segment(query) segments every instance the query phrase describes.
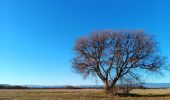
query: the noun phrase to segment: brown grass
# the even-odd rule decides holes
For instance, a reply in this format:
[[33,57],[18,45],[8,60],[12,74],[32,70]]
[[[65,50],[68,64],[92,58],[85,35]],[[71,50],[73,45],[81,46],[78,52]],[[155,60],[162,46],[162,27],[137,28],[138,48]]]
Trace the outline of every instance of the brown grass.
[[170,96],[163,96],[169,94],[170,94],[170,89],[135,89],[130,92],[133,94],[142,95],[138,97],[134,97],[128,96],[129,97],[124,97],[114,96],[116,97],[105,95],[101,89],[65,89],[32,89],[14,90],[9,90],[5,89],[7,90],[0,90],[0,100],[170,100]]

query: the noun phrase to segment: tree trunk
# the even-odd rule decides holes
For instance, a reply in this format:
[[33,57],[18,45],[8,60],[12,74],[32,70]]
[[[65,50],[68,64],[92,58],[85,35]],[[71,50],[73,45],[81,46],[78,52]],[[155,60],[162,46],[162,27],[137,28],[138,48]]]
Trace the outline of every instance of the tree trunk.
[[112,87],[111,85],[113,93],[111,93],[115,96],[117,92],[116,90],[116,86],[115,83]]
[[116,89],[115,85],[110,85],[106,83],[105,84],[105,93],[110,95],[115,96],[116,94]]
[[105,85],[105,93],[108,94],[112,94],[113,92],[113,88],[108,85]]
[[116,94],[115,87],[111,86],[110,86],[107,84],[105,84],[105,93],[108,94],[115,96]]

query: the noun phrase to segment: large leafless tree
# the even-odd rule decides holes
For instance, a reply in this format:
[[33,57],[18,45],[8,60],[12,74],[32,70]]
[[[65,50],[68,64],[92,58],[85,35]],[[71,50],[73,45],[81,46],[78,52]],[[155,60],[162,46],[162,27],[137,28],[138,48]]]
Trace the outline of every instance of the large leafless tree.
[[74,48],[75,55],[72,62],[73,64],[73,69],[77,72],[83,74],[84,76],[93,75],[97,75],[105,85],[105,89],[106,93],[114,93],[114,88],[117,82],[121,79],[128,76],[135,78],[133,79],[138,79],[138,75],[139,73],[152,72],[159,72],[162,70],[165,63],[164,57],[160,55],[158,48],[158,44],[156,40],[151,35],[147,34],[142,31],[118,31],[118,32],[107,30],[103,30],[105,31],[98,31],[94,32],[88,37],[82,37],[77,40],[75,45]]

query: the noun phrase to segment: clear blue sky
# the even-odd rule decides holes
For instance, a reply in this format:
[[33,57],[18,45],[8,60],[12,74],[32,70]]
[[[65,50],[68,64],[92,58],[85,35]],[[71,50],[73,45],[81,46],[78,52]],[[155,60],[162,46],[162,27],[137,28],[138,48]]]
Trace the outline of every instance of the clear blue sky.
[[[79,75],[72,72],[71,65],[71,58],[73,57],[73,53],[72,48],[74,44],[76,38],[89,34],[89,32],[96,30],[108,29],[119,30],[123,29],[127,30],[132,29],[140,29],[144,30],[149,33],[155,35],[160,43],[160,47],[162,54],[170,58],[170,47],[169,43],[170,35],[170,4],[169,0],[101,0],[0,0],[0,83],[5,84],[29,84],[52,85],[68,85],[66,84],[75,85],[96,84],[95,80],[91,79],[83,80]],[[170,82],[169,74],[165,72],[165,77],[153,78],[149,78],[147,82]]]

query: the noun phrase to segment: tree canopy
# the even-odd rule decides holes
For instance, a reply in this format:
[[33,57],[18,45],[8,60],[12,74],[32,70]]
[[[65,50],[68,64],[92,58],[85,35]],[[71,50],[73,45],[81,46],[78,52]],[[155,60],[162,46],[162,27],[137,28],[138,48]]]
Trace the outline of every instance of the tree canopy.
[[160,54],[158,46],[158,42],[155,40],[153,36],[146,33],[142,31],[117,31],[106,30],[102,31],[98,31],[91,33],[89,37],[82,37],[77,40],[75,44],[74,49],[75,55],[72,62],[73,64],[73,69],[77,72],[83,74],[84,76],[93,75],[97,75],[105,85],[106,92],[108,93],[112,93],[116,83],[121,79],[128,77],[132,77],[134,79],[139,79],[139,74],[149,72],[159,72],[163,69],[165,64],[165,60],[163,56]]

